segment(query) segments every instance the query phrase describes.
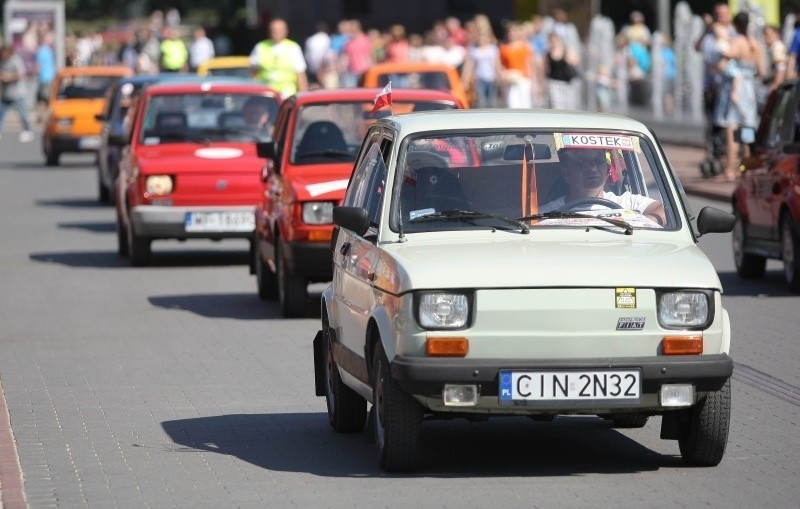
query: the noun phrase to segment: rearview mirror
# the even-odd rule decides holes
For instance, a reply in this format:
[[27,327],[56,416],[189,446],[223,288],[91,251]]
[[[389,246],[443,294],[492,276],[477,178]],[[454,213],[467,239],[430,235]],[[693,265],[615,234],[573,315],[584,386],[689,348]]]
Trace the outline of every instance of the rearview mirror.
[[713,207],[704,207],[699,213],[697,221],[697,226],[698,232],[702,235],[708,233],[726,233],[732,231],[736,221],[736,215]]
[[333,220],[336,225],[348,230],[352,231],[358,235],[363,235],[369,230],[369,220],[366,209],[359,207],[336,206],[333,210]]
[[503,155],[503,160],[508,161],[522,161],[523,157],[523,151],[527,161],[536,160],[545,160],[551,158],[551,153],[549,145],[539,143],[529,144],[521,144],[507,145],[504,150]]
[[274,159],[276,158],[277,148],[275,142],[272,140],[261,142],[257,142],[256,147],[258,157],[263,158]]

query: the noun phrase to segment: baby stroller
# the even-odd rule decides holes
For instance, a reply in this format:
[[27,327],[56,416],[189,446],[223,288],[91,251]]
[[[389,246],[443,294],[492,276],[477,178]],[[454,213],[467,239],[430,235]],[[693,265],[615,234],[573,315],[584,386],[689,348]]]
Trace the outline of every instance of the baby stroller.
[[725,128],[714,125],[714,114],[717,96],[717,89],[712,89],[706,90],[704,94],[704,107],[706,118],[705,141],[707,157],[699,165],[701,175],[705,178],[710,178],[723,172],[724,166],[721,160],[726,154],[726,139]]

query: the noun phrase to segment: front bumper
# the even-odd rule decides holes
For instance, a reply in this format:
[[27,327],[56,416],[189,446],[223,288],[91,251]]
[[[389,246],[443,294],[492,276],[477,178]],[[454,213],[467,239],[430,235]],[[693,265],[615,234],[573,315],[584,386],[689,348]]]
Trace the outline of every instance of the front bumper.
[[153,239],[183,239],[196,238],[211,239],[252,238],[255,230],[243,231],[213,231],[191,232],[186,231],[186,218],[188,213],[241,212],[249,212],[255,217],[255,206],[194,206],[184,207],[149,205],[139,205],[130,210],[129,217],[133,228],[137,235]]
[[[544,370],[594,370],[637,369],[641,371],[642,400],[638,407],[652,409],[656,407],[658,392],[663,384],[693,384],[698,394],[719,390],[733,373],[733,361],[727,353],[696,356],[673,356],[614,358],[529,360],[509,359],[469,359],[423,358],[396,356],[391,363],[391,373],[404,390],[429,406],[438,406],[444,384],[479,385],[482,406],[488,404],[496,409],[503,408],[496,404],[499,391],[499,371],[504,370],[535,371]],[[547,409],[559,409],[551,404],[546,404]],[[575,405],[570,404],[563,407],[574,410]],[[459,411],[472,411],[469,407]]]
[[52,152],[57,153],[70,153],[93,152],[97,152],[100,147],[101,141],[101,137],[97,135],[74,136],[70,135],[52,135],[49,142]]

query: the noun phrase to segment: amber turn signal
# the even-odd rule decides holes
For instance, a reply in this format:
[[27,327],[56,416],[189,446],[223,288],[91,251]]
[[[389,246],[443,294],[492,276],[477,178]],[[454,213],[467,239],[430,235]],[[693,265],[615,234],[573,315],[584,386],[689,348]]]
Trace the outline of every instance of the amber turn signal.
[[703,336],[665,336],[662,341],[662,351],[664,355],[698,355],[703,353]]
[[331,240],[332,236],[332,230],[315,230],[308,233],[309,241],[316,242],[326,242]]
[[426,342],[426,355],[438,357],[464,357],[468,354],[469,342],[467,338],[459,337],[438,337],[436,338],[428,338]]

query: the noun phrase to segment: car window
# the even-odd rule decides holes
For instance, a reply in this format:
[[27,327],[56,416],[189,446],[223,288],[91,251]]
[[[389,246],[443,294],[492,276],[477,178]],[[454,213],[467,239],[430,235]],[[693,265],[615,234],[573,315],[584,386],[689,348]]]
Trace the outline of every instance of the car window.
[[373,101],[319,103],[302,106],[298,111],[291,142],[291,152],[290,161],[294,164],[316,164],[334,162],[354,162],[358,153],[359,149],[368,129],[377,119],[392,113],[399,114],[421,111],[455,109],[455,104],[451,102],[423,100],[416,101],[396,100],[392,105],[392,109],[380,110],[372,113]]
[[529,221],[532,228],[579,227],[608,224],[594,216],[622,219],[635,228],[674,229],[678,223],[673,200],[669,199],[664,173],[649,142],[636,134],[613,132],[577,132],[566,130],[558,132],[504,132],[439,136],[433,135],[416,137],[405,142],[398,158],[398,168],[393,185],[393,194],[398,198],[393,205],[394,219],[400,218],[404,232],[493,227],[497,221],[458,217],[433,217],[447,211],[471,211],[509,219],[541,215]]
[[378,86],[382,87],[391,81],[394,87],[400,88],[446,90],[448,91],[452,89],[448,75],[444,72],[440,71],[428,71],[424,72],[417,72],[395,73],[386,74],[378,76]]
[[58,84],[57,99],[88,99],[103,98],[107,90],[121,78],[114,76],[76,76],[72,77],[63,77]]
[[155,95],[150,98],[140,135],[143,143],[149,145],[164,143],[210,141],[263,141],[271,136],[271,131],[278,105],[275,98],[258,94],[229,93],[199,94],[173,94]]
[[[786,116],[788,106],[792,96],[792,88],[788,87],[784,87],[775,92],[779,95],[775,99],[771,115],[767,119],[766,131],[764,137],[765,146],[771,148],[775,148],[781,141],[782,128],[784,124],[784,120]],[[797,139],[797,134],[794,138]]]
[[372,225],[376,225],[379,219],[380,209],[386,186],[386,165],[384,159],[384,152],[380,138],[376,137],[371,140],[371,144],[361,162],[355,170],[349,186],[343,203],[347,206],[357,206],[366,209]]

